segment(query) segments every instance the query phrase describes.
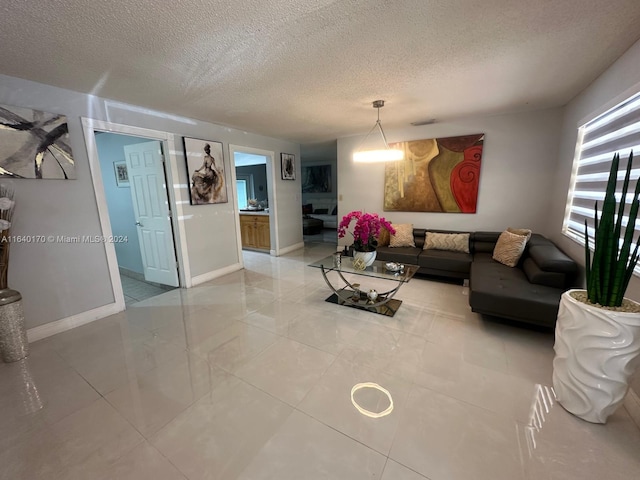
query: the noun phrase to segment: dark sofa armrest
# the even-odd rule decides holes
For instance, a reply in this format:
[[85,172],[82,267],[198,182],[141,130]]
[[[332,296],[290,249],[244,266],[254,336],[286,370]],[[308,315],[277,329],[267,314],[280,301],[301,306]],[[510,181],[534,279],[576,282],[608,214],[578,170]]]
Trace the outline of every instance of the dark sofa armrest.
[[542,285],[558,288],[565,288],[567,284],[567,275],[563,273],[543,271],[539,267],[531,258],[526,258],[522,264],[522,268],[529,282],[533,284]]
[[537,265],[542,271],[562,273],[569,275],[575,275],[578,270],[576,262],[565,254],[557,247],[551,243],[546,245],[537,245],[531,246],[528,250],[528,255]]
[[531,283],[558,288],[566,288],[572,285],[576,276],[578,269],[576,262],[565,254],[556,246],[552,242],[545,239],[547,242],[531,245],[528,249],[522,267],[528,279]]

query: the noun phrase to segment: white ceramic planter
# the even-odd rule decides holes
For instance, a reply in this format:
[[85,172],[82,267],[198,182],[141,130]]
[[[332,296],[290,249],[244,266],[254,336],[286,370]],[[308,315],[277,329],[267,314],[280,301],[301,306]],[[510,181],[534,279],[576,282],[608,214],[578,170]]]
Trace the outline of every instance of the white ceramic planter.
[[585,304],[574,299],[570,294],[574,289],[562,294],[555,332],[555,356],[553,364],[553,384],[558,401],[567,411],[587,421],[595,423],[606,423],[607,418],[621,405],[627,392],[629,380],[640,360],[640,314],[610,311]]
[[354,259],[361,258],[365,264],[366,267],[371,266],[375,260],[377,255],[377,251],[370,252],[366,252],[354,251]]

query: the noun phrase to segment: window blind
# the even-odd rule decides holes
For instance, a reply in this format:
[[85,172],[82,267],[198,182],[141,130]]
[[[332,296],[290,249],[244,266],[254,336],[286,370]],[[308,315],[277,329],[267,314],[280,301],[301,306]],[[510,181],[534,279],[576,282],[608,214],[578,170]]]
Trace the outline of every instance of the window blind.
[[[589,234],[592,242],[594,237],[593,212],[595,201],[598,201],[598,210],[600,215],[612,160],[615,153],[620,153],[620,159],[616,198],[620,200],[625,170],[630,152],[634,152],[634,158],[630,185],[626,200],[627,206],[632,201],[635,182],[640,176],[640,92],[580,127],[576,149],[576,166],[573,185],[569,191],[568,206],[563,225],[563,233],[584,246],[584,221],[587,220]],[[640,221],[635,226],[637,240],[640,231]],[[623,227],[627,227],[627,216],[623,220]],[[635,271],[640,274],[640,266]]]

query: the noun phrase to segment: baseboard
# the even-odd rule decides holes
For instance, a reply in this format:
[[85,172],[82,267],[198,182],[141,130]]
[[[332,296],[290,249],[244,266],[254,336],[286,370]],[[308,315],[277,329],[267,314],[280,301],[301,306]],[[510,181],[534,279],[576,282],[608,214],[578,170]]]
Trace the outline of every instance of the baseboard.
[[71,329],[117,313],[125,309],[118,307],[116,303],[112,303],[65,318],[28,329],[27,334],[29,342],[33,342],[53,335],[67,331]]
[[271,251],[271,255],[274,256],[278,256],[286,254],[299,249],[304,248],[304,242],[301,242],[287,247],[281,248],[278,253],[273,250]]
[[630,415],[638,427],[640,429],[640,397],[633,389],[629,389],[624,401],[624,405]]
[[240,262],[232,265],[197,276],[191,278],[192,286],[195,286],[239,270],[243,268]]

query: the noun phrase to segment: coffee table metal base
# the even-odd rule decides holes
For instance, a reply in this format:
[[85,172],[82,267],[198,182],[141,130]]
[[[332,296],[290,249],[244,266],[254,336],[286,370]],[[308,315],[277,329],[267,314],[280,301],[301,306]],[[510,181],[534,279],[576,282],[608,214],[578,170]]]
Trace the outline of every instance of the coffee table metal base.
[[[365,293],[360,291],[360,299],[356,300],[353,296],[353,290],[342,288],[335,293],[329,296],[325,301],[331,303],[350,307],[375,313],[389,317],[393,317],[402,303],[402,300],[394,299],[390,299],[382,304],[378,303],[374,305],[369,300]],[[345,297],[349,299],[349,301],[345,301]]]

